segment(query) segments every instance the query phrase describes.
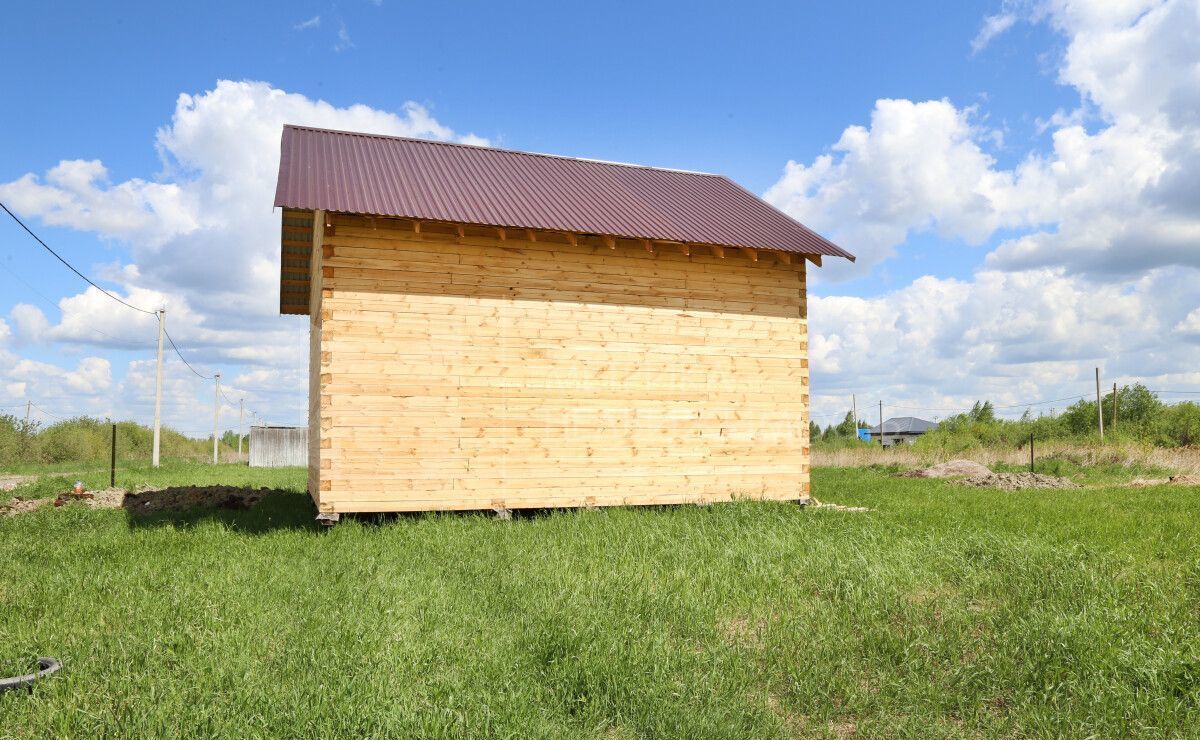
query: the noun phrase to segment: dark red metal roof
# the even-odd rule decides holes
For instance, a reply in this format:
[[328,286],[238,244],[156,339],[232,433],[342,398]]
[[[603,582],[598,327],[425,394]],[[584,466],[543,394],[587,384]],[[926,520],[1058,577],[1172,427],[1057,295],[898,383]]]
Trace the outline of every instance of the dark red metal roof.
[[723,176],[620,164],[451,143],[285,125],[275,203],[281,207],[454,222],[501,227],[555,230],[623,237],[770,249],[803,254],[836,256],[854,260],[853,256]]

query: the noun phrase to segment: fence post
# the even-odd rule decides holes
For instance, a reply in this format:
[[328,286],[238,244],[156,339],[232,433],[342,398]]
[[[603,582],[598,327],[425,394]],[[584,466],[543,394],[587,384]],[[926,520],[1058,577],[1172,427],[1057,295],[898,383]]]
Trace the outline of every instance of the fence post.
[[1114,381],[1113,388],[1112,413],[1111,426],[1111,431],[1115,434],[1117,426],[1118,400],[1118,390],[1117,383]]
[[1035,458],[1034,455],[1034,434],[1032,431],[1030,434],[1029,450],[1030,448],[1030,472],[1033,473],[1034,471]]
[[115,488],[115,474],[116,452],[117,430],[117,424],[113,423],[111,427],[111,445],[110,468],[110,488]]

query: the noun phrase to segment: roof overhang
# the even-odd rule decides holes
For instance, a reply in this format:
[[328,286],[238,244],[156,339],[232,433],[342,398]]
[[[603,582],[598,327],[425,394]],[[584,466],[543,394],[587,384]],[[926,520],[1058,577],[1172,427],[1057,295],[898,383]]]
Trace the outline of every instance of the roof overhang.
[[399,220],[467,237],[506,239],[508,235],[576,244],[589,242],[615,249],[620,244],[654,249],[707,250],[716,255],[739,254],[756,261],[762,256],[785,263],[800,258],[819,266],[829,256],[854,260],[854,256],[723,176],[407,138],[334,131],[287,125],[283,131],[275,205],[283,208],[281,243],[281,313],[307,314],[314,211]]

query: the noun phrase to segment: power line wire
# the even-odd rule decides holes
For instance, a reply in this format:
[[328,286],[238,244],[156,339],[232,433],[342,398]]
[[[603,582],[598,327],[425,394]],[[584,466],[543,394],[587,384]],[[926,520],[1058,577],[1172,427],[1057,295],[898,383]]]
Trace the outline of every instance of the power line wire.
[[82,279],[112,299],[134,310],[150,315],[155,315],[155,312],[146,310],[128,303],[100,286],[93,281],[73,266],[53,249],[16,216],[4,203],[0,201],[0,207],[19,225],[45,249],[69,269]]
[[[49,298],[35,288],[26,280],[7,265],[0,261],[0,266],[14,278],[24,285],[32,293],[57,311],[65,319],[62,309],[58,306]],[[81,326],[97,334],[119,342],[127,342],[135,345],[138,341],[131,338],[119,337],[111,335],[88,324],[80,322]],[[153,346],[152,342],[144,341],[146,346]]]
[[[1003,405],[993,405],[993,409],[1006,409],[1028,407],[1081,399],[1089,397],[1089,393],[1076,396],[1032,402],[1026,402]],[[885,406],[896,409],[947,412],[965,412],[970,411],[970,408],[962,407],[944,408],[930,407],[917,407],[894,404],[889,404],[885,402]]]
[[164,328],[163,332],[170,344],[173,350],[186,367],[203,380],[213,380],[215,376],[208,376],[204,375],[195,369],[183,356],[169,333]]
[[[0,201],[0,206],[15,222],[44,248],[64,265],[87,283],[119,303],[132,309],[148,315],[158,316],[158,311],[149,311],[133,305],[104,289],[76,268],[53,249],[14,214],[4,203]],[[202,379],[211,380],[215,376],[206,376],[199,372],[185,359],[172,338],[164,329],[164,333],[170,342],[172,348],[181,361],[195,374]],[[94,330],[99,333],[104,334],[98,330]]]
[[30,402],[30,404],[33,408],[37,409],[43,413],[56,418],[61,419],[67,419],[72,417],[57,414],[49,411],[39,406],[38,404]]

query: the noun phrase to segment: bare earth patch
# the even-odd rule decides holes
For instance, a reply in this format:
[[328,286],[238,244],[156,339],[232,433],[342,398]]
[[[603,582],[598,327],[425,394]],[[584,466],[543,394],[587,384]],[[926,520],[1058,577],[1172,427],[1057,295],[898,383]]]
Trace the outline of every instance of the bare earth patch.
[[1067,478],[1030,472],[1014,473],[995,473],[985,466],[970,460],[958,459],[938,464],[928,468],[911,470],[897,473],[897,477],[918,478],[958,478],[961,484],[976,487],[991,487],[1009,491],[1025,489],[1064,489],[1079,488],[1080,486]]
[[1182,474],[1172,476],[1168,478],[1156,478],[1150,479],[1142,478],[1138,478],[1130,482],[1130,487],[1142,487],[1164,485],[1200,486],[1200,475],[1190,475]]
[[9,504],[0,506],[0,516],[11,516],[19,514],[31,512],[51,502],[51,499],[42,498],[40,499],[26,499],[19,497],[15,497]]
[[17,487],[36,480],[36,476],[24,475],[0,475],[0,492],[12,491]]
[[987,475],[973,476],[962,480],[961,484],[976,487],[991,487],[1009,491],[1028,489],[1076,489],[1082,486],[1066,478],[1038,473],[1025,472],[1021,473],[988,473]]
[[65,492],[56,498],[25,499],[17,497],[8,505],[0,506],[0,515],[8,516],[30,512],[50,504],[57,507],[76,502],[84,504],[93,509],[125,509],[133,513],[146,514],[161,511],[183,511],[199,508],[218,508],[240,510],[250,509],[267,496],[278,491],[266,487],[253,489],[230,486],[183,486],[161,489],[148,489],[131,492],[121,488],[111,488],[80,493]]
[[927,468],[911,470],[897,473],[897,477],[923,478],[970,477],[991,475],[991,470],[984,465],[970,460],[962,459],[956,459],[934,465]]
[[220,508],[240,510],[250,509],[275,490],[267,488],[252,489],[229,486],[204,486],[202,487],[174,487],[157,490],[148,490],[126,493],[120,506],[134,513],[147,513],[167,510],[180,511],[198,508]]

